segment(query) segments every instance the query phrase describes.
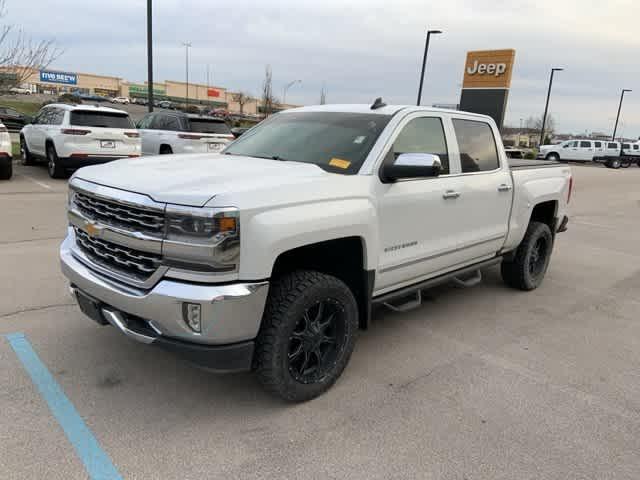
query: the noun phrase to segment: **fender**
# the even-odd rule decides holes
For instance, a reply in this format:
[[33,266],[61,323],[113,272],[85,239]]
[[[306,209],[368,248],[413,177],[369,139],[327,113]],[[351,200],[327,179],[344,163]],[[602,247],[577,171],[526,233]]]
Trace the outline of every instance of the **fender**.
[[264,279],[269,278],[276,260],[280,254],[296,248],[324,241],[348,237],[359,237],[363,239],[364,256],[363,263],[366,270],[376,269],[378,247],[377,220],[376,211],[369,199],[363,197],[299,204],[250,214],[241,221],[242,237],[244,241],[241,247],[241,264],[240,279]]

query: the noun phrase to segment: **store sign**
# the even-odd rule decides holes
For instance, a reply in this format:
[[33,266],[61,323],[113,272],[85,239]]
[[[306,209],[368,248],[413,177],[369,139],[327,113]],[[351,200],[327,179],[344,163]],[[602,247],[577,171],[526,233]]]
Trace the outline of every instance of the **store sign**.
[[509,88],[512,76],[512,72],[515,56],[515,50],[511,49],[506,50],[472,51],[467,53],[463,82],[463,88]]
[[210,97],[220,97],[220,91],[216,89],[210,88],[207,91],[207,96]]
[[[141,94],[146,95],[148,94],[148,90],[147,85],[129,85],[129,93],[132,94]],[[157,88],[153,88],[153,91],[154,95],[166,95],[166,91],[165,89]]]
[[43,82],[63,84],[70,85],[77,85],[77,74],[73,73],[60,72],[44,70],[40,70],[40,81]]

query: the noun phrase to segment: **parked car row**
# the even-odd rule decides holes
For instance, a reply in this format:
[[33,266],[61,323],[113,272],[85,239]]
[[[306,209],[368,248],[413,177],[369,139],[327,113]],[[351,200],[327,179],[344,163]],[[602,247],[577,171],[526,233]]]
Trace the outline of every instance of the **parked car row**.
[[50,104],[41,109],[33,120],[26,124],[20,132],[20,146],[23,165],[31,165],[39,161],[46,161],[49,174],[52,178],[64,178],[72,171],[84,166],[108,162],[115,159],[138,157],[143,154],[148,155],[183,153],[216,153],[221,151],[235,138],[245,132],[237,130],[234,135],[223,119],[174,111],[148,113],[135,126],[127,112],[113,108],[89,105]]

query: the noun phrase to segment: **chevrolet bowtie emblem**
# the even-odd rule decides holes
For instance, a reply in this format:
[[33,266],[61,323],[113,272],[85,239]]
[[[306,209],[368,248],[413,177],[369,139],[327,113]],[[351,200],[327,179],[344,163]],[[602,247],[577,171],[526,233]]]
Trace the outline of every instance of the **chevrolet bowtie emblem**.
[[103,229],[103,228],[98,226],[95,224],[91,223],[87,223],[84,229],[87,234],[91,237],[98,237],[100,236]]

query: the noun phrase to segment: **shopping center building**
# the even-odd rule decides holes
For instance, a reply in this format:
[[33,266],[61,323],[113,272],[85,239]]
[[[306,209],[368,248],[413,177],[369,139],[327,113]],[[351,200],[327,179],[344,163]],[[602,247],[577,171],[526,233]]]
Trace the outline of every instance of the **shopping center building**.
[[[28,89],[33,93],[52,94],[56,95],[75,92],[99,95],[109,97],[147,98],[148,86],[146,82],[136,83],[117,77],[47,69],[41,70],[32,70],[24,76],[21,86]],[[256,114],[260,113],[259,101],[254,98],[244,102],[241,108],[239,101],[240,95],[223,87],[191,83],[168,80],[154,83],[153,91],[155,100],[167,100],[177,103],[186,103],[188,97],[189,103],[224,109],[234,113]]]

